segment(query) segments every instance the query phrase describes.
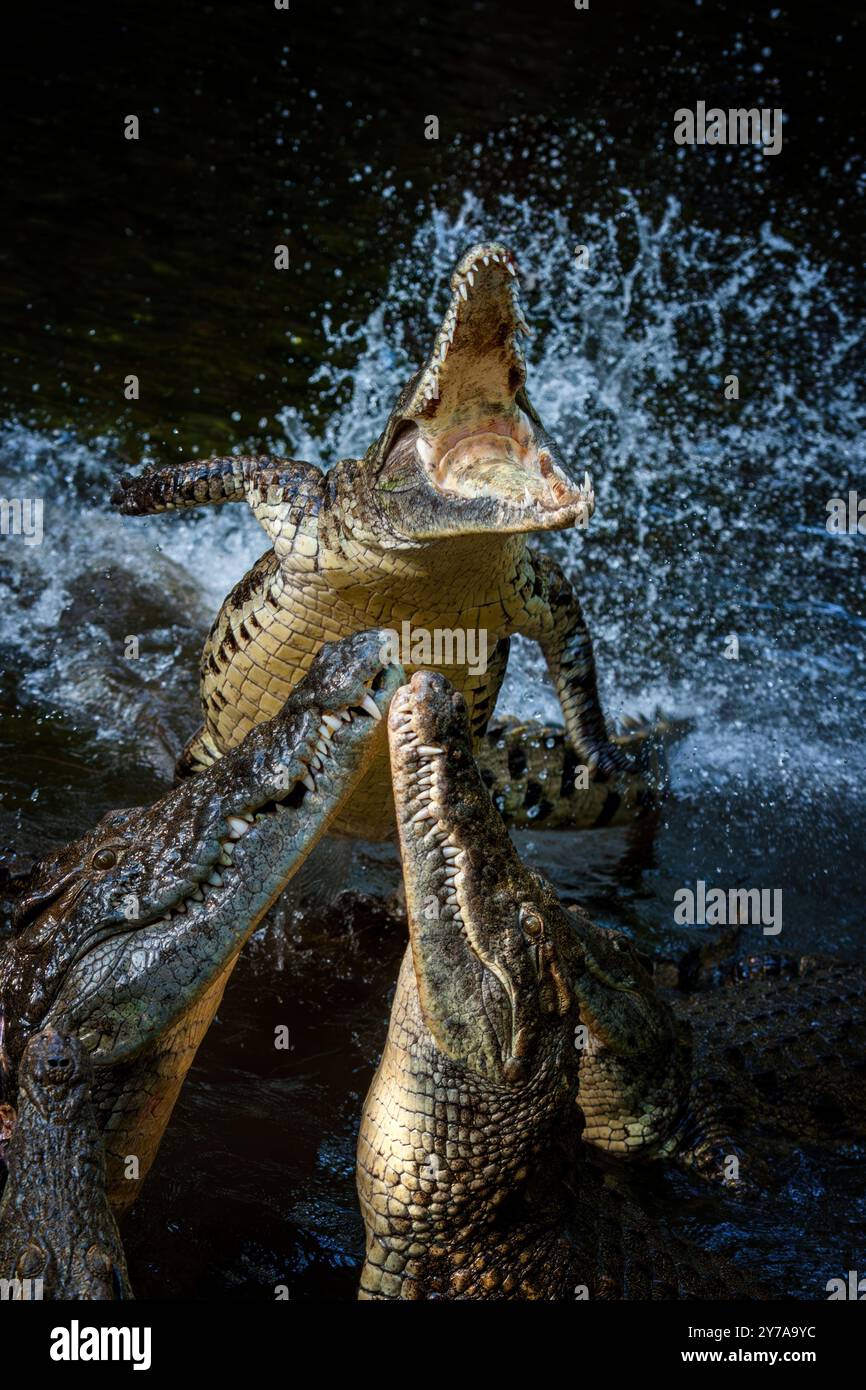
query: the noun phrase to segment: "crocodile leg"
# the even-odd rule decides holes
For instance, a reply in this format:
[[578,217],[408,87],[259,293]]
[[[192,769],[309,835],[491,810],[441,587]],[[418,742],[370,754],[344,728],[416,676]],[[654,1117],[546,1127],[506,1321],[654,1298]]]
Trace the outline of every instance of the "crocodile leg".
[[112,503],[124,515],[154,514],[169,510],[246,500],[257,518],[274,541],[290,549],[306,519],[317,516],[322,497],[323,476],[313,464],[274,456],[227,456],[193,460],[159,469],[149,470],[138,476],[124,474],[112,495]]
[[514,630],[539,642],[562,707],[567,733],[576,751],[591,773],[604,777],[628,770],[628,757],[609,738],[597,688],[596,671],[591,638],[579,602],[562,570],[551,558],[527,547],[525,578],[520,592],[523,608],[516,616]]
[[665,745],[687,729],[687,722],[669,720],[658,710],[652,720],[627,720],[611,740],[629,757],[631,768],[628,776],[618,778],[616,786],[596,773],[591,777],[560,726],[518,720],[512,717],[496,718],[477,743],[475,751],[480,774],[506,824],[511,828],[574,829],[629,824],[655,811],[668,785]]

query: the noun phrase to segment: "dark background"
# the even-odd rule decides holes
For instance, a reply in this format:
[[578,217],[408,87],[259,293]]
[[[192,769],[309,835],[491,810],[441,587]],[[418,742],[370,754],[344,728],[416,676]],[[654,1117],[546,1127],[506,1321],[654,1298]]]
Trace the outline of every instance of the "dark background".
[[[857,5],[598,0],[581,13],[568,0],[524,5],[496,0],[347,4],[294,0],[286,12],[263,0],[231,4],[73,3],[37,7],[7,52],[4,202],[0,227],[0,340],[6,408],[26,420],[116,430],[133,456],[147,434],[160,449],[256,444],[257,422],[291,397],[315,420],[335,405],[305,390],[311,368],[327,350],[323,311],[335,321],[360,317],[381,296],[394,251],[414,228],[432,194],[443,204],[458,197],[467,179],[492,194],[505,184],[519,197],[543,184],[548,173],[534,154],[545,135],[575,121],[616,143],[619,176],[665,187],[710,225],[755,227],[768,215],[798,242],[856,260],[863,230],[863,16]],[[672,157],[673,111],[700,98],[709,105],[782,107],[786,114],[783,152],[756,161],[706,149],[678,164]],[[570,150],[561,174],[591,207],[606,195],[605,162]],[[126,406],[120,385],[129,370],[143,379],[141,402]],[[272,247],[289,244],[292,269],[275,275]],[[132,112],[141,118],[140,141],[123,139],[123,117]],[[439,142],[424,139],[424,117],[440,119]]]

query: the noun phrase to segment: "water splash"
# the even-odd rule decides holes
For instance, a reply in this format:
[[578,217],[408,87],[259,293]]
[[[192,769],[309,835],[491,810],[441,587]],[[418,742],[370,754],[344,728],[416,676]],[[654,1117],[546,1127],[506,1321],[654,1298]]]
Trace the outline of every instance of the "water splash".
[[[708,789],[747,784],[792,800],[808,796],[811,815],[825,794],[862,800],[849,753],[864,717],[863,538],[828,535],[825,503],[864,476],[863,395],[855,364],[865,359],[863,333],[837,271],[768,223],[751,240],[700,226],[673,198],[652,209],[627,189],[617,189],[606,209],[585,211],[573,197],[554,209],[504,194],[492,209],[468,194],[456,210],[434,209],[393,265],[387,296],[363,323],[327,324],[332,351],[309,384],[332,413],[319,435],[289,405],[281,412],[274,448],[330,467],[338,457],[360,454],[380,431],[400,387],[419,364],[444,307],[450,270],[465,245],[485,235],[506,239],[518,252],[529,316],[537,331],[528,349],[529,394],[567,454],[593,470],[600,505],[587,535],[567,532],[547,540],[581,590],[595,637],[606,704],[613,715],[658,703],[697,716],[699,732],[676,753],[675,782],[681,795],[705,801]],[[115,469],[108,441],[86,446],[65,435],[42,436],[12,425],[0,435],[0,483],[6,496],[44,490],[51,544],[26,550],[5,544],[8,566],[0,584],[0,643],[23,664],[26,698],[84,713],[110,739],[124,734],[99,696],[99,665],[134,618],[143,583],[152,585],[148,654],[136,671],[155,700],[170,692],[177,668],[194,669],[197,644],[224,595],[266,543],[245,507],[125,522],[109,513],[105,498]],[[551,718],[558,714],[535,647],[518,641],[500,706]],[[173,696],[178,720],[192,685],[181,679]],[[739,400],[725,400],[725,378],[739,379]],[[739,641],[739,660],[724,658],[731,634]],[[588,266],[578,265],[576,246],[587,246]]]

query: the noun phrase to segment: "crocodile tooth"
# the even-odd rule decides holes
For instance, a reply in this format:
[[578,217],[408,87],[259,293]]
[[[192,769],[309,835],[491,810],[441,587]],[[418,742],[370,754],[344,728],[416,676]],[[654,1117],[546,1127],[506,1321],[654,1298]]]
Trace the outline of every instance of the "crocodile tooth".
[[232,856],[230,848],[233,842],[230,841],[225,844],[221,845],[218,857],[217,862],[225,866],[231,866],[233,862]]
[[587,493],[592,491],[592,484],[590,476],[588,470],[585,470],[584,485],[584,489]]
[[461,852],[459,848],[447,844],[443,849],[443,856],[447,859],[451,860],[455,859]]
[[508,270],[512,276],[516,278],[517,272],[515,266],[510,261],[506,262]]
[[204,894],[200,886],[197,886],[190,895],[191,899],[198,902],[204,901]]
[[468,291],[465,283],[461,282],[459,289],[461,297],[464,301],[468,299]]
[[341,720],[333,715],[327,713],[323,715],[323,722],[330,731],[335,732],[340,728]]
[[327,758],[330,754],[330,749],[328,743],[323,739],[318,739],[316,746],[316,751],[323,756]]
[[443,363],[446,359],[449,345],[447,340],[443,340],[440,346],[440,359]]
[[436,814],[432,805],[427,804],[411,818],[409,824],[416,824],[426,819],[432,819]]
[[418,752],[424,755],[442,755],[445,750],[441,747],[433,745],[419,745]]
[[488,266],[490,261],[490,257],[488,255],[484,255],[483,257],[483,261],[485,266]]
[[222,877],[215,869],[209,877],[207,881],[211,886],[222,887],[224,882]]
[[312,776],[309,772],[306,772],[301,779],[304,785],[311,791],[315,792],[316,788],[316,784]]
[[448,335],[449,343],[453,343],[454,336],[455,334],[456,324],[452,323],[449,328]]
[[248,820],[246,816],[242,818],[237,816],[229,816],[227,819],[227,825],[229,829],[231,840],[237,840],[249,832],[252,816]]
[[341,721],[346,722],[351,722],[351,713],[347,710],[340,710],[340,717]]
[[315,753],[310,760],[310,766],[316,771],[321,771],[323,765],[320,757]]
[[467,277],[470,287],[474,287],[474,283],[475,273],[474,269],[470,269],[467,273]]
[[187,910],[186,902],[181,901],[171,910],[173,914],[185,914]]
[[361,707],[377,721],[381,720],[382,716],[378,707],[370,695],[365,694],[360,703]]

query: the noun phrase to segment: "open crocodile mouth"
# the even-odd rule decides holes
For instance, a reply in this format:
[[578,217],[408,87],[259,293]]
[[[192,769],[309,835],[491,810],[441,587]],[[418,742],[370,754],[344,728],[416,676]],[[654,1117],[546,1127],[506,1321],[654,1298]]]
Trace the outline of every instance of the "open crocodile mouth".
[[249,846],[254,852],[256,836],[280,818],[295,815],[304,808],[314,814],[321,811],[340,775],[339,768],[341,747],[346,735],[364,738],[371,728],[381,722],[397,680],[403,676],[400,668],[388,665],[363,683],[363,693],[356,703],[343,707],[320,710],[317,724],[303,748],[293,756],[293,776],[285,791],[256,805],[244,804],[225,816],[225,832],[219,837],[217,855],[209,874],[184,898],[150,921],[136,924],[158,929],[166,926],[202,904],[213,907],[219,894],[227,888],[239,844],[251,836]]
[[[416,934],[431,930],[438,936],[437,952],[446,970],[456,968],[454,937],[482,969],[481,1001],[498,1038],[505,1080],[515,1083],[528,1079],[523,1057],[528,1041],[519,1022],[520,1009],[512,978],[497,957],[484,922],[485,913],[477,914],[478,901],[489,896],[490,879],[485,877],[497,848],[483,824],[486,814],[495,814],[474,765],[464,713],[461,728],[446,703],[454,697],[450,687],[435,673],[420,671],[393,697],[388,723],[398,828],[413,948]],[[491,988],[501,997],[507,1007],[488,1009]],[[508,859],[510,843],[506,841],[502,860]]]
[[467,500],[494,499],[509,506],[547,515],[569,511],[573,523],[589,519],[595,503],[588,471],[581,487],[570,479],[518,400],[527,376],[520,336],[529,332],[519,298],[519,273],[513,252],[494,242],[477,245],[461,259],[452,277],[452,298],[426,364],[417,381],[404,418],[417,424],[416,450],[432,486],[443,495]]
[[[404,876],[411,909],[414,893],[435,890],[440,911],[448,912],[465,930],[458,896],[458,886],[467,863],[463,849],[451,832],[445,812],[441,774],[446,751],[439,743],[426,743],[417,726],[414,693],[411,685],[400,689],[392,702],[389,729],[397,818],[403,849]],[[418,883],[418,868],[423,864],[425,883]]]
[[[286,788],[259,803],[241,800],[225,812],[217,838],[214,858],[191,872],[196,880],[186,893],[173,902],[129,920],[113,920],[87,935],[66,963],[52,991],[55,996],[69,972],[94,950],[113,938],[132,937],[141,932],[164,932],[193,914],[208,917],[235,883],[243,882],[244,870],[235,866],[235,855],[243,841],[247,865],[273,828],[295,831],[297,848],[290,865],[302,860],[318,838],[313,832],[308,842],[300,832],[300,816],[306,816],[311,826],[324,828],[328,807],[343,784],[346,764],[344,745],[347,738],[360,742],[381,724],[395,688],[404,677],[401,668],[388,663],[364,682],[356,701],[344,707],[321,708],[302,746],[294,749],[286,773]],[[40,951],[87,886],[86,878],[70,884],[67,878],[60,892],[28,905],[27,918],[18,924],[20,950]]]

